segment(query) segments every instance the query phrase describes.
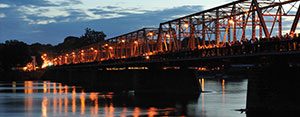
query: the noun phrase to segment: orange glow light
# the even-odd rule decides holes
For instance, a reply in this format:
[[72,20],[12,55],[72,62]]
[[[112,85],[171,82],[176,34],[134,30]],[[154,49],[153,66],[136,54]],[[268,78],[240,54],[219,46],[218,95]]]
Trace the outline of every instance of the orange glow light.
[[185,28],[188,28],[189,26],[188,22],[187,24],[186,22],[184,25]]
[[72,86],[72,111],[74,115],[76,111],[76,90],[75,86]]
[[146,56],[146,59],[149,60],[151,58],[148,56]]
[[170,38],[170,35],[168,34],[166,34],[166,38]]
[[228,23],[232,25],[234,24],[234,20],[230,19],[229,21],[228,19]]
[[85,112],[85,94],[83,90],[80,96],[81,108],[81,114],[84,114]]
[[153,32],[149,32],[148,34],[149,36],[153,36]]
[[47,113],[48,101],[47,97],[43,97],[42,104],[42,117],[47,117]]

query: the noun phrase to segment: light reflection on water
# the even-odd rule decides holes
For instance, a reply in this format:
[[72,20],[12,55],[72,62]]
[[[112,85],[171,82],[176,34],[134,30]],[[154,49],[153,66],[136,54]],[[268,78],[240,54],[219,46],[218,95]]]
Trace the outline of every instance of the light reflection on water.
[[77,116],[81,117],[88,116],[95,117],[102,116],[109,117],[120,116],[122,117],[131,116],[135,117],[144,116],[152,117],[157,116],[199,116],[204,117],[209,116],[245,117],[246,115],[233,110],[238,109],[245,108],[246,102],[246,98],[247,80],[232,81],[220,80],[216,80],[198,79],[201,84],[201,88],[209,92],[201,93],[197,99],[177,99],[172,96],[164,98],[145,97],[138,97],[133,95],[125,94],[119,95],[112,92],[85,92],[85,90],[75,86],[68,86],[61,83],[57,83],[48,81],[35,81],[13,82],[0,82],[0,116],[8,116],[12,117],[17,116],[37,116],[41,117],[64,116]]

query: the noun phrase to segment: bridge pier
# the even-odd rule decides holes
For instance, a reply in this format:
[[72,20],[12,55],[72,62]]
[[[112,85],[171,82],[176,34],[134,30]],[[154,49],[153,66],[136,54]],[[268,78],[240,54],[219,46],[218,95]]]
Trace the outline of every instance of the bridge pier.
[[262,115],[266,115],[270,116],[274,115],[276,116],[284,114],[285,115],[296,114],[294,113],[300,112],[300,97],[298,93],[300,84],[299,79],[298,80],[300,68],[297,64],[292,65],[286,61],[282,62],[283,61],[279,62],[273,63],[271,65],[263,69],[256,78],[249,78],[248,82],[247,105],[247,117],[256,117],[257,114]]
[[177,69],[163,70],[159,69],[137,70],[121,70],[111,71],[95,69],[82,69],[66,68],[60,69],[54,68],[56,69],[48,69],[45,73],[43,77],[44,80],[49,80],[57,82],[65,83],[65,84],[82,86],[84,89],[92,91],[106,91],[121,92],[133,90],[135,91],[135,94],[176,94],[180,95],[184,94],[189,95],[198,95],[201,91],[200,84],[193,70],[183,69]]
[[196,77],[194,70],[182,69],[172,69],[170,70],[150,70],[142,73],[143,76],[138,79],[137,82],[136,93],[143,94],[151,94],[155,93],[160,94],[178,94],[180,95],[185,94],[190,95],[188,94],[193,94],[197,95],[200,94],[201,90],[200,84],[198,79]]

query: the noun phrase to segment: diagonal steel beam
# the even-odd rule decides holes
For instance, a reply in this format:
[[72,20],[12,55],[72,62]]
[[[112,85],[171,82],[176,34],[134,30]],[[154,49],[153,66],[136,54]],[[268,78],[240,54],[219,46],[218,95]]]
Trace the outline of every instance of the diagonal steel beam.
[[294,34],[297,27],[298,21],[299,23],[300,13],[300,3],[299,6],[294,20],[290,31],[290,35],[293,35]]
[[264,17],[263,17],[261,8],[259,6],[257,0],[253,0],[254,10],[258,11],[257,12],[258,18],[259,16],[260,23],[262,27],[265,34],[266,38],[270,38],[270,34],[265,23]]

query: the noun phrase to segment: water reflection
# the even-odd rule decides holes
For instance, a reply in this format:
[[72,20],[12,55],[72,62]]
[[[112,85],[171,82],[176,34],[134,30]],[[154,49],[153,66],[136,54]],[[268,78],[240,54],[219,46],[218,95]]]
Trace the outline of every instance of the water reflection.
[[47,93],[47,89],[48,91],[47,86],[47,85],[51,83],[47,83],[47,81],[44,81],[43,84],[43,92],[46,93]]
[[[201,107],[202,105],[201,112],[201,116],[205,116],[205,93],[202,93],[201,96]],[[202,91],[205,91],[205,79],[203,78],[201,78],[201,87]]]
[[139,107],[135,107],[133,113],[133,115],[134,117],[138,117],[140,114],[140,108]]
[[90,99],[94,104],[95,105],[90,107],[91,112],[91,116],[97,116],[98,114],[98,93],[92,92],[90,94]]
[[53,94],[56,94],[57,93],[56,84],[57,83],[53,83]]
[[[232,110],[246,107],[245,106],[246,90],[247,82],[243,81],[237,82],[231,82],[224,79],[218,80],[198,79],[201,84],[201,88],[206,91],[194,99],[186,96],[169,96],[161,95],[139,96],[124,94],[116,94],[113,92],[85,92],[84,89],[73,86],[69,86],[64,84],[47,81],[37,82],[38,81],[11,82],[9,86],[11,88],[7,94],[8,95],[18,94],[18,97],[14,98],[6,98],[10,96],[2,96],[1,83],[0,81],[0,113],[5,113],[8,115],[16,114],[16,116],[40,116],[44,117],[61,116],[92,116],[90,117],[105,116],[110,117],[119,116],[124,117],[131,116],[135,117],[144,116],[154,117],[155,116],[199,116],[203,117],[210,116],[219,116],[242,117],[246,115]],[[12,100],[5,103],[13,103],[15,104],[10,104],[11,108],[15,109],[20,113],[12,113],[2,112],[3,108],[7,108],[7,105],[4,105],[3,100]],[[25,103],[20,104],[20,101]]]
[[85,111],[85,94],[83,90],[80,95],[81,109],[81,115],[84,115]]
[[225,79],[222,79],[222,104],[226,103],[225,102],[225,98],[226,100],[225,95]]
[[47,111],[48,104],[48,100],[47,97],[43,97],[42,104],[42,117],[47,117],[47,113],[48,109]]
[[24,93],[27,94],[32,94],[33,92],[33,81],[25,81],[24,84]]
[[25,95],[24,102],[24,110],[26,113],[26,115],[31,116],[32,116],[33,104],[33,96],[31,95],[33,92],[33,82],[31,81],[25,81],[24,84],[24,93],[28,95]]
[[158,114],[157,112],[157,108],[153,107],[150,107],[148,110],[148,115],[149,117],[153,117]]
[[14,80],[12,83],[12,92],[15,93],[16,93],[16,82]]
[[74,116],[76,112],[76,90],[75,86],[72,86],[72,112]]

